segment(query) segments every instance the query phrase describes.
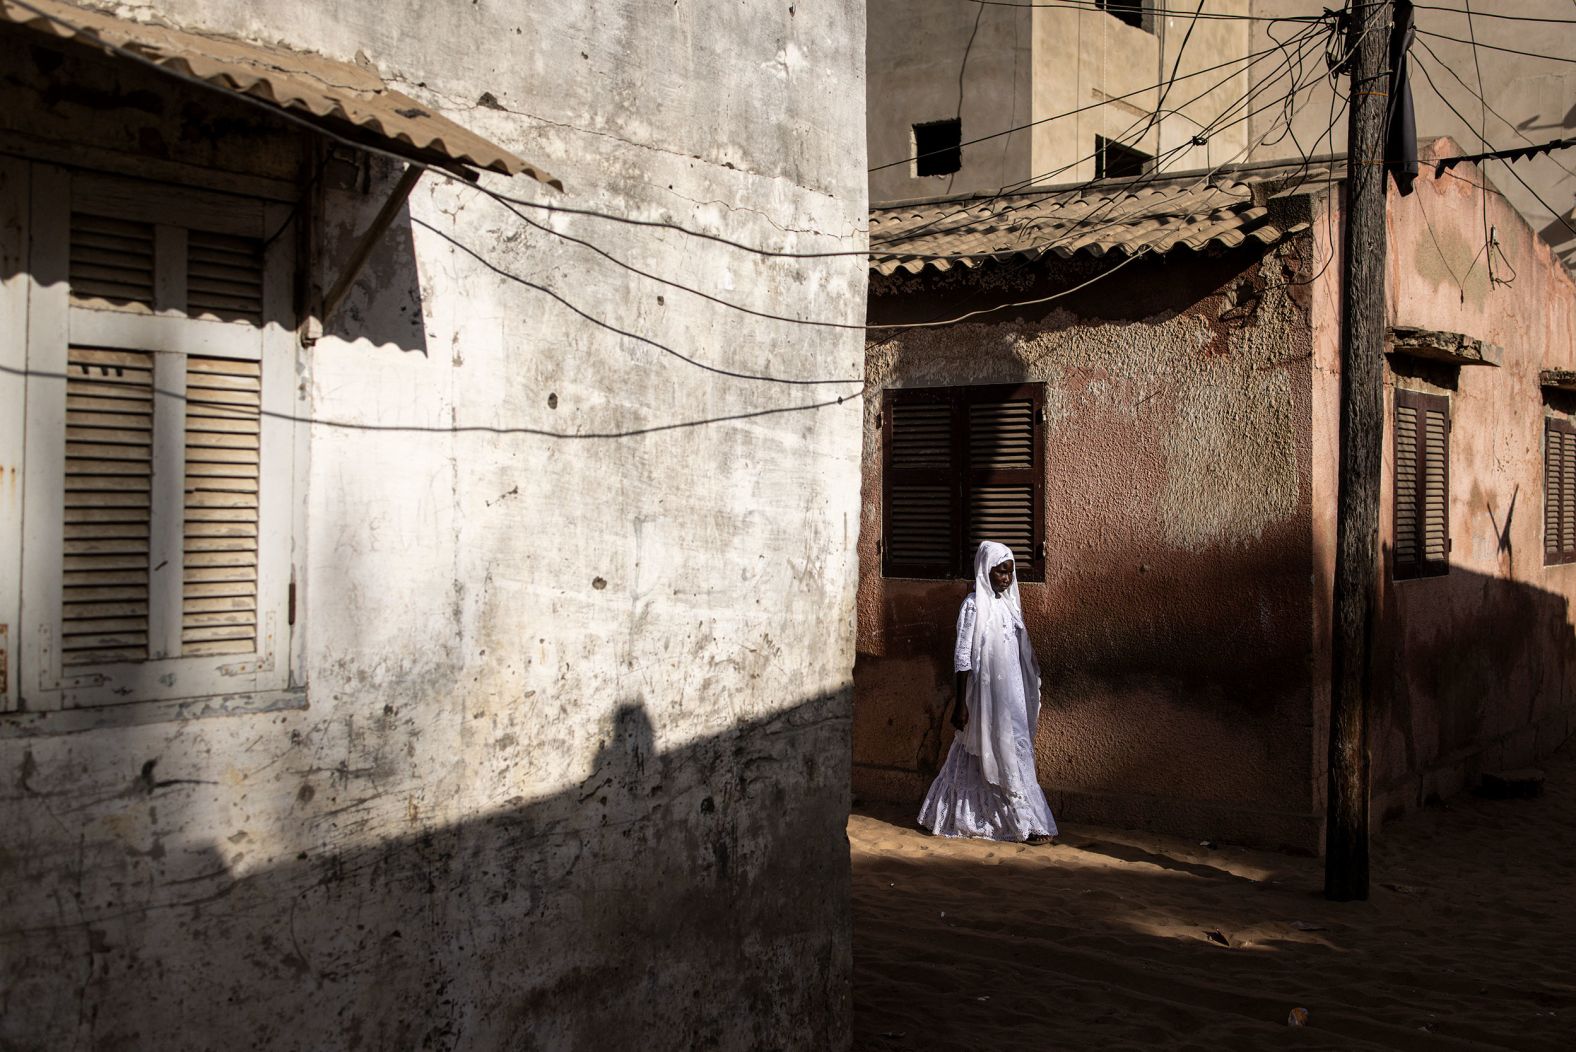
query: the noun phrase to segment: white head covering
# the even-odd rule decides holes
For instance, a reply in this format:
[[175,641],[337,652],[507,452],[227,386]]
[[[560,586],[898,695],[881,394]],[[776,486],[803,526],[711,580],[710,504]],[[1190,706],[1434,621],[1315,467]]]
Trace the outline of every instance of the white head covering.
[[[1023,622],[1015,563],[1009,587],[998,596],[990,581],[990,570],[1014,559],[1010,548],[994,541],[981,542],[975,557],[975,619],[971,655],[972,673],[969,686],[969,720],[964,732],[964,748],[979,757],[986,782],[1019,792],[1028,787],[1017,784],[1020,765],[1012,761],[1016,747],[1011,734],[1012,722],[998,711],[1004,691],[994,688],[999,675],[1021,675],[1030,730],[1036,725],[1040,703],[1040,678],[1038,665]],[[1015,632],[1018,644],[1018,667],[1011,667],[1006,635]]]

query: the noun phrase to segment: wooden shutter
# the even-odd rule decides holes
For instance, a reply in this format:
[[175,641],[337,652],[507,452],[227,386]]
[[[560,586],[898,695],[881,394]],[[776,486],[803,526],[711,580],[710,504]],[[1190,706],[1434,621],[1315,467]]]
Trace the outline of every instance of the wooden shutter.
[[1447,398],[1397,389],[1395,396],[1394,568],[1397,578],[1446,574],[1451,546],[1449,534],[1449,408]]
[[1545,540],[1545,564],[1576,562],[1576,427],[1563,419],[1546,419],[1544,457],[1544,481],[1543,485]]
[[887,390],[883,410],[883,575],[898,577],[945,578],[971,577],[974,552],[981,540],[994,540],[1012,547],[1021,579],[1043,580],[1042,522],[1043,479],[1042,384]]
[[187,311],[193,316],[210,316],[225,320],[245,320],[261,324],[264,258],[262,242],[257,239],[190,229],[187,236]]
[[153,418],[153,359],[150,353],[69,348],[66,387],[66,452],[64,488],[61,656],[65,666],[146,660],[148,650],[149,569]]
[[967,531],[964,548],[965,569],[971,572],[973,552],[981,541],[993,540],[1011,547],[1020,579],[1043,579],[1040,545],[1041,443],[1038,438],[1041,387],[1035,384],[1009,388],[993,387],[964,388],[969,465],[965,501],[967,509]]
[[957,567],[959,474],[955,399],[949,390],[888,390],[883,406],[883,528],[882,557],[884,577],[952,577]]
[[73,211],[70,218],[68,275],[72,301],[80,305],[100,306],[136,304],[153,308],[155,292],[155,229],[153,224]]
[[187,360],[187,393],[185,431],[185,497],[183,542],[182,653],[188,655],[253,653],[257,645],[257,576],[261,411],[261,367],[257,361],[194,357]]

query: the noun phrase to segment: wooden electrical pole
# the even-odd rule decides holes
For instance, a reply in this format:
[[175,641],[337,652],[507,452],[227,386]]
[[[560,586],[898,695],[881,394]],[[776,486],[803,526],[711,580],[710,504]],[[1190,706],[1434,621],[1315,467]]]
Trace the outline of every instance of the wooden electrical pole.
[[1379,579],[1378,540],[1383,424],[1383,358],[1385,327],[1386,181],[1384,137],[1387,115],[1388,56],[1392,0],[1351,0],[1347,40],[1351,82],[1343,253],[1340,395],[1340,434],[1325,858],[1325,896],[1334,900],[1363,900],[1369,896],[1369,718],[1373,643]]

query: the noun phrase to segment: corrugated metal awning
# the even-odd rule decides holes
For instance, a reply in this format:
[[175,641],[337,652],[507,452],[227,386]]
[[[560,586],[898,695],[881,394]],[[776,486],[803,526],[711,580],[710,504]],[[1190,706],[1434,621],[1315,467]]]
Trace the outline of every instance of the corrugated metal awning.
[[507,150],[463,128],[406,95],[389,88],[373,70],[303,52],[119,18],[104,11],[61,0],[0,0],[0,23],[12,23],[62,39],[131,52],[171,74],[196,79],[221,90],[251,97],[343,136],[418,161],[449,167],[464,166],[512,175],[523,173],[562,190],[562,182]]
[[954,266],[977,267],[993,260],[1067,258],[1079,253],[1097,257],[1109,254],[1167,253],[1179,247],[1236,246],[1252,241],[1267,245],[1303,228],[1275,222],[1267,205],[1269,198],[1287,192],[1291,184],[1315,188],[1338,176],[1331,169],[1292,166],[1276,169],[1216,173],[1213,181],[1196,177],[1143,178],[1013,194],[959,198],[872,208],[869,228],[871,269],[885,276],[900,270],[915,274],[928,267],[945,272]]

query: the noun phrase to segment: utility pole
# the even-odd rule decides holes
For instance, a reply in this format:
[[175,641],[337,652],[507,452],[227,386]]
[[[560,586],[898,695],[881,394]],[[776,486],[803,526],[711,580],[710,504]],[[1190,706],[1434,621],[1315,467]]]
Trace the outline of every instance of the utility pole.
[[1350,0],[1347,36],[1350,90],[1342,288],[1339,461],[1325,857],[1325,897],[1334,900],[1366,900],[1369,893],[1369,718],[1373,643],[1379,578],[1378,540],[1383,424],[1383,358],[1385,327],[1386,192],[1385,135],[1392,0]]

